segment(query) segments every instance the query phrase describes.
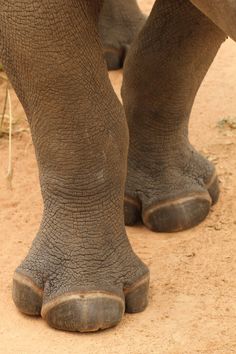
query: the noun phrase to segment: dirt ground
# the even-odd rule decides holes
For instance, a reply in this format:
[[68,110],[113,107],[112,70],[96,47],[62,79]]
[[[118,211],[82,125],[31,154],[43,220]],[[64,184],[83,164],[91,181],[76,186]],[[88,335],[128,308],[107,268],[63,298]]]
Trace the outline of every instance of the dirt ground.
[[[205,80],[197,96],[191,116],[191,140],[196,147],[216,164],[221,183],[221,198],[205,221],[194,229],[173,234],[153,233],[144,228],[127,228],[128,234],[134,249],[150,268],[151,274],[150,303],[145,312],[134,315],[125,315],[123,320],[116,328],[94,334],[76,334],[60,332],[52,329],[40,318],[30,318],[18,312],[11,299],[11,279],[15,268],[24,257],[38,228],[42,207],[34,151],[22,108],[11,90],[13,113],[20,123],[14,125],[13,144],[13,159],[14,174],[11,189],[6,179],[8,155],[8,140],[5,134],[0,139],[0,297],[0,353],[14,353],[25,354],[32,353],[131,354],[193,354],[198,353],[225,354],[236,353],[236,171],[236,44],[228,39],[222,47]],[[118,93],[123,72],[113,72],[109,75]],[[4,81],[0,79],[0,112],[4,99]],[[153,1],[140,1],[143,9],[148,12]]]

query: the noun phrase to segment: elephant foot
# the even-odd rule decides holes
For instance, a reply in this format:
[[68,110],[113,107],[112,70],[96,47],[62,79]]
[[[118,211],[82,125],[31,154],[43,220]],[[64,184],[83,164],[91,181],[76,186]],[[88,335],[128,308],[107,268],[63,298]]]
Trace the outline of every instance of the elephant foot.
[[129,48],[135,37],[144,25],[146,18],[139,9],[135,1],[131,1],[115,0],[104,1],[104,5],[100,15],[99,26],[99,31],[103,46],[104,57],[106,61],[108,70],[116,70],[122,68]]
[[[130,163],[127,180],[124,207],[126,225],[131,226],[142,222],[147,227],[151,230],[159,232],[174,232],[188,229],[195,226],[204,220],[208,214],[211,206],[218,201],[219,192],[218,179],[213,165],[193,149],[189,149],[189,153],[187,158],[182,157],[182,161],[178,163],[179,159],[175,159],[175,161],[167,160],[165,164],[157,159],[153,164],[149,164],[147,158],[145,162],[145,169],[139,164]],[[149,165],[149,170],[146,168]]]
[[68,239],[64,241],[60,240],[55,243],[37,236],[27,257],[15,272],[13,279],[13,300],[20,311],[29,315],[41,316],[50,326],[61,330],[85,332],[95,331],[115,326],[121,319],[125,311],[131,313],[143,311],[147,305],[149,281],[149,273],[147,268],[132,251],[128,241],[122,246],[122,237],[119,243],[114,244],[112,240],[108,242],[100,243],[96,252],[93,242],[93,247]]

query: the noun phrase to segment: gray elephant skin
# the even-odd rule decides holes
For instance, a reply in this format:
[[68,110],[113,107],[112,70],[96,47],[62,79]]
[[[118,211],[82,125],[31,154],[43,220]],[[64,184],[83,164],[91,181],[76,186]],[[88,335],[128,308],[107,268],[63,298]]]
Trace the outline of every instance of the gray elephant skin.
[[[228,35],[236,40],[236,0],[213,1],[207,0],[157,0],[147,21],[134,0],[52,0],[0,0],[0,55],[5,69],[28,117],[37,159],[44,207],[41,224],[28,254],[15,272],[13,280],[13,299],[20,312],[31,315],[41,315],[51,327],[63,330],[85,332],[108,328],[117,324],[125,312],[133,313],[143,311],[148,304],[149,270],[133,251],[126,235],[125,226],[142,223],[153,231],[174,232],[192,227],[203,221],[219,194],[218,181],[214,166],[194,149],[188,138],[189,117],[196,93],[221,45]],[[107,69],[118,69],[124,62],[124,76],[122,89],[123,107],[116,96],[109,81]]]

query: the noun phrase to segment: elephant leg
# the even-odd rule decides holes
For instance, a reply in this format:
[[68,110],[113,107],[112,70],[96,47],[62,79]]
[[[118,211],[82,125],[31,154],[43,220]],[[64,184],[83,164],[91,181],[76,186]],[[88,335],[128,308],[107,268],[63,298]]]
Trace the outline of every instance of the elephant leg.
[[100,1],[62,0],[0,0],[0,17],[1,55],[5,69],[25,109],[31,129],[39,170],[39,175],[44,206],[43,216],[39,230],[25,259],[16,270],[13,281],[13,299],[20,311],[32,315],[40,315],[53,327],[64,330],[75,331],[94,331],[116,325],[120,320],[124,311],[135,312],[143,310],[147,303],[148,281],[148,269],[133,252],[125,232],[123,216],[123,200],[128,138],[126,122],[122,108],[111,86],[105,66],[97,29],[97,23]]
[[147,22],[130,49],[124,68],[124,82],[122,90],[122,94],[130,132],[130,142],[128,162],[128,173],[125,196],[125,218],[127,226],[142,221],[149,228],[156,231],[172,232],[192,227],[202,221],[207,215],[212,204],[217,201],[219,191],[216,173],[213,165],[197,152],[190,143],[188,137],[188,128],[189,118],[196,93],[214,58],[220,46],[225,39],[225,34],[203,14],[187,0],[161,0],[157,1]]
[[104,55],[107,64],[108,70],[113,70],[120,69],[123,65],[128,49],[133,40],[145,23],[146,17],[143,15],[138,6],[136,0],[105,0],[100,14],[99,23],[99,31],[103,45]]
[[236,42],[236,0],[225,0],[221,1],[203,0],[189,0],[198,8],[208,17],[220,28]]

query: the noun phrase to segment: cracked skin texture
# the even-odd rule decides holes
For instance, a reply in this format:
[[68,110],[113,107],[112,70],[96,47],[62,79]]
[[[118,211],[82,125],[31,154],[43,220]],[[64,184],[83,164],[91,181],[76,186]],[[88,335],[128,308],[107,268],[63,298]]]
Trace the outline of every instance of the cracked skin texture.
[[[21,7],[16,3],[9,7],[3,4],[3,15],[1,29],[3,37],[3,57],[4,65],[28,116],[37,156],[44,207],[44,213],[39,232],[26,259],[17,270],[17,275],[14,280],[13,297],[20,310],[22,300],[32,288],[43,291],[43,303],[42,314],[51,326],[61,329],[80,331],[92,331],[113,326],[119,322],[124,311],[126,299],[126,310],[130,312],[142,311],[147,303],[148,279],[148,270],[131,249],[124,230],[122,208],[127,150],[127,129],[123,112],[110,86],[102,58],[102,51],[97,38],[96,24],[98,19],[99,2],[92,10],[86,2],[77,3],[70,1],[59,8],[59,2],[54,4],[58,21],[52,21],[46,2],[38,3],[24,2],[27,9],[23,16]],[[224,38],[223,33],[211,24],[210,29],[213,50],[208,53],[211,61]],[[187,15],[193,10],[193,19],[201,15],[184,0],[181,9],[187,7]],[[17,15],[25,20],[12,26],[11,14]],[[70,72],[70,79],[59,76],[59,72]],[[175,9],[170,6],[173,2],[169,1],[166,10],[175,13]],[[6,35],[10,30],[13,34],[11,41],[7,41]],[[204,175],[202,179],[207,185],[214,175],[213,172],[208,181]],[[195,225],[190,216],[190,224],[182,225],[183,228]],[[61,22],[65,24],[66,31],[61,35]],[[39,312],[39,300],[35,297],[37,313]],[[18,58],[18,62],[10,61],[8,55],[14,58]],[[48,38],[45,44],[42,48],[42,37]],[[186,133],[186,126],[176,123],[182,129]],[[50,24],[55,27],[54,34],[50,30]],[[110,308],[109,315],[105,313],[105,308]],[[183,154],[188,156],[186,145]],[[38,72],[44,73],[42,77],[38,78]],[[179,31],[180,37],[183,30],[180,25]],[[37,91],[37,97],[29,93]],[[83,312],[85,308],[84,297],[88,311]],[[21,39],[21,33],[26,33],[25,37]],[[29,289],[30,281],[35,285]],[[187,142],[180,139],[182,146]],[[85,71],[84,56],[87,60]],[[89,39],[84,46],[84,38]],[[91,81],[94,91],[90,91]],[[26,80],[22,86],[22,77]],[[155,8],[152,15],[155,19]],[[96,310],[100,315],[97,319]],[[95,262],[97,257],[99,266]],[[50,56],[44,55],[50,52]]]
[[[41,313],[48,323],[55,328],[73,331],[93,331],[113,326],[119,322],[125,310],[131,312],[143,311],[147,304],[149,270],[133,252],[126,235],[123,218],[123,201],[128,141],[126,120],[120,103],[111,87],[98,38],[97,23],[101,4],[98,0],[93,6],[85,1],[71,1],[63,2],[59,0],[50,2],[51,8],[48,8],[49,1],[32,1],[1,3],[1,34],[3,38],[3,58],[4,66],[21,101],[28,117],[37,158],[44,209],[39,231],[26,258],[17,269],[13,289],[13,298],[18,308],[24,312],[38,315],[42,304]],[[38,294],[40,290],[43,292],[41,304]],[[145,277],[145,284],[139,282]]]
[[156,2],[149,18],[131,48],[125,63],[122,95],[129,128],[130,137],[127,178],[126,182],[125,213],[126,225],[133,225],[141,221],[149,228],[155,231],[173,232],[189,228],[196,225],[203,220],[209,212],[211,205],[217,201],[219,192],[217,178],[214,166],[198,153],[190,144],[188,138],[188,127],[189,117],[196,93],[217,52],[226,37],[224,33],[188,1],[184,0],[177,3],[175,0]]

